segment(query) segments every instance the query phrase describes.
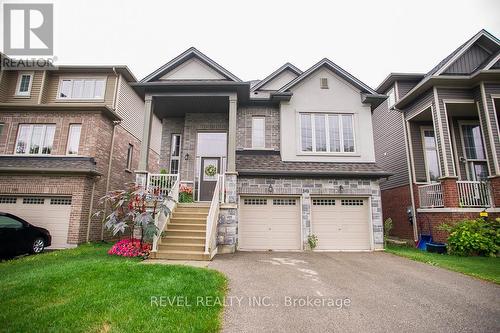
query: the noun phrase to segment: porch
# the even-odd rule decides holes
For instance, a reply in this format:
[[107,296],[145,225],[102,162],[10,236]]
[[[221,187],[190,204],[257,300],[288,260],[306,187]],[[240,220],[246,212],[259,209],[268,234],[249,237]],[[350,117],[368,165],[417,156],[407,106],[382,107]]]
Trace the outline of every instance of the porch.
[[500,147],[497,139],[499,135],[497,124],[498,118],[499,99],[492,99],[492,111],[489,115],[475,99],[471,95],[469,99],[461,99],[449,100],[437,98],[420,112],[406,119],[412,178],[414,185],[414,191],[418,211],[445,208],[479,210],[500,208],[500,198],[498,194],[500,185],[497,152]]

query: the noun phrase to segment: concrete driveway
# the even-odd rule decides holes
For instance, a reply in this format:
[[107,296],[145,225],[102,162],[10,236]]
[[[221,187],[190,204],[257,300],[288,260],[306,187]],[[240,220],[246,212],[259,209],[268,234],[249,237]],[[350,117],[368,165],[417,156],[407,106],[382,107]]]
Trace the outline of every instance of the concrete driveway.
[[500,332],[500,286],[456,273],[385,253],[278,253],[239,252],[232,255],[218,255],[208,267],[224,272],[229,277],[229,288],[224,317],[224,332],[388,332],[392,331],[411,332]]

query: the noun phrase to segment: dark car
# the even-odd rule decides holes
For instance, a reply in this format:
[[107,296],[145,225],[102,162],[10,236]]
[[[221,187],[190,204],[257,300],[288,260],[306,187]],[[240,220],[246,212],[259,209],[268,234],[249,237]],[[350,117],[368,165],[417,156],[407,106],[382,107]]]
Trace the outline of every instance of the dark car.
[[34,253],[34,254],[42,252],[44,248],[51,245],[51,236],[48,230],[34,226],[22,219],[12,214],[0,212],[0,256],[13,256],[26,253]]

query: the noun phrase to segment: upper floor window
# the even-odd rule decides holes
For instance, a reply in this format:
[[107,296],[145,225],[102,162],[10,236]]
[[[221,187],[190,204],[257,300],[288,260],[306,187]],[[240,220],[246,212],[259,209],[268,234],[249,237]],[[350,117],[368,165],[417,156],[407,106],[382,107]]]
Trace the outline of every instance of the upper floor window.
[[30,96],[31,88],[32,84],[33,74],[26,74],[20,73],[18,79],[16,90],[16,95],[19,96]]
[[388,103],[388,107],[390,108],[394,106],[396,101],[395,98],[395,92],[394,88],[391,88],[387,93],[388,97],[387,99]]
[[55,125],[39,124],[21,124],[19,126],[15,154],[51,154],[55,132]]
[[265,117],[253,117],[252,120],[252,148],[265,148]]
[[71,124],[69,128],[68,140],[66,153],[69,155],[78,155],[79,149],[80,138],[81,130],[81,124]]
[[172,137],[171,145],[170,166],[170,173],[173,174],[178,174],[179,172],[180,157],[181,151],[181,135],[179,134],[173,134]]
[[320,113],[310,114],[305,114],[300,114],[300,125],[301,151],[306,152],[315,152],[336,153],[355,152],[354,131],[353,114],[347,114]]
[[93,78],[83,79],[79,78],[77,79],[61,79],[59,86],[58,99],[80,99],[87,100],[100,99],[104,99],[105,87],[105,79],[97,79]]
[[428,182],[437,182],[440,176],[439,161],[434,131],[431,127],[421,127],[422,135],[422,140],[424,152],[424,159],[426,170],[426,177]]
[[327,89],[329,88],[328,83],[328,78],[320,78],[320,88],[323,89]]

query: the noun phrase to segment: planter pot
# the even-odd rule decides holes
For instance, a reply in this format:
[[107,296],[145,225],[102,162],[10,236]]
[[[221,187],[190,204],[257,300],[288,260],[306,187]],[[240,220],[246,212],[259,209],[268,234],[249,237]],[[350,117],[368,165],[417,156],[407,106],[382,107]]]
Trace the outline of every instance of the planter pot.
[[446,244],[438,243],[426,243],[426,248],[427,252],[433,253],[444,254],[447,252],[446,248]]

